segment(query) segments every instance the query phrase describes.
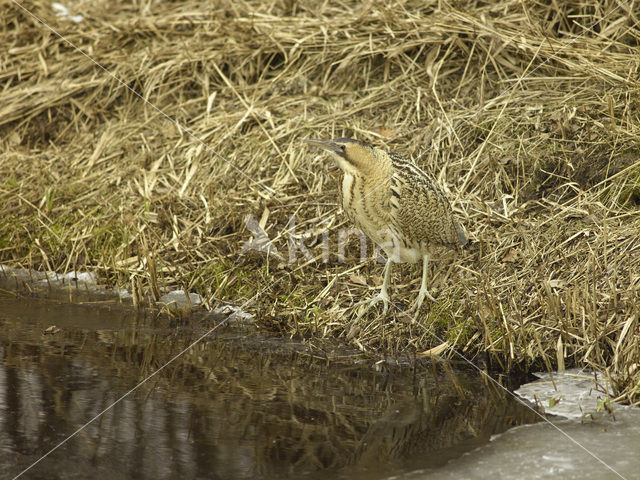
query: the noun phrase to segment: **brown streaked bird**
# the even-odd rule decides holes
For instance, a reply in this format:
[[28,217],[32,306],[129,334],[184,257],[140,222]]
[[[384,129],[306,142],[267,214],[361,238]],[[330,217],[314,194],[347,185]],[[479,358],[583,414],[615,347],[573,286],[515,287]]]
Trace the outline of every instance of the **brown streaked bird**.
[[388,257],[383,276],[383,281],[380,293],[368,302],[367,307],[358,315],[357,320],[371,307],[381,301],[384,305],[383,315],[387,313],[389,302],[388,288],[392,263],[403,262],[416,263],[422,260],[423,266],[421,287],[411,310],[417,313],[426,297],[434,301],[428,290],[428,264],[430,257],[466,245],[467,238],[464,230],[455,217],[449,202],[435,180],[414,164],[399,155],[350,138],[338,138],[331,140],[305,139],[306,143],[326,150],[343,172],[341,194],[344,211],[357,227],[383,249]]

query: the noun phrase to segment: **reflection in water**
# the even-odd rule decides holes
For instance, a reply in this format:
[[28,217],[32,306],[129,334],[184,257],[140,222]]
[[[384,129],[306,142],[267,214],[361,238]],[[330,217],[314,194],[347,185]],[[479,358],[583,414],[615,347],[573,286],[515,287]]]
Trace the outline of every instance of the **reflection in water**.
[[[446,372],[443,366],[392,367],[352,356],[324,358],[308,354],[301,345],[290,345],[244,330],[225,327],[206,338],[31,469],[23,478],[205,478],[228,479],[267,478],[328,478],[378,478],[403,469],[438,466],[487,440],[491,434],[515,425],[536,420],[533,413],[490,386],[485,386],[476,372]],[[141,316],[112,305],[72,306],[0,297],[0,476],[13,477],[90,420],[200,336],[212,323],[212,318],[183,322]],[[53,323],[62,329],[56,335],[43,335],[42,331]]]

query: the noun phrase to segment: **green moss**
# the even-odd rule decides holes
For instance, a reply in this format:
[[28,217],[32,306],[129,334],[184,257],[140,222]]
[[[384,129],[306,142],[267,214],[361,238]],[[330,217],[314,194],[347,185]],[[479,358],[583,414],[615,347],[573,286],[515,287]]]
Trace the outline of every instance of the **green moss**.
[[608,202],[613,201],[618,208],[635,209],[640,205],[640,167],[634,169],[618,181],[614,180],[612,185],[602,191],[602,197],[603,201]]
[[203,266],[190,272],[185,275],[185,281],[189,288],[194,290],[203,295],[215,292],[218,299],[233,299],[233,300],[250,298],[260,291],[257,286],[262,284],[261,277],[261,273],[265,273],[260,269],[238,269],[234,262],[228,257],[217,257],[212,259]]
[[468,342],[476,331],[475,325],[472,319],[468,318],[464,318],[450,323],[447,339],[451,344],[463,345]]
[[128,245],[133,235],[128,229],[121,225],[113,223],[115,224],[102,225],[95,228],[91,231],[91,236],[87,243],[87,248],[90,252],[101,253],[105,253],[109,251],[115,250],[124,245]]
[[10,173],[8,177],[5,178],[4,183],[1,184],[0,188],[6,190],[11,190],[16,189],[19,187],[19,183],[14,173]]

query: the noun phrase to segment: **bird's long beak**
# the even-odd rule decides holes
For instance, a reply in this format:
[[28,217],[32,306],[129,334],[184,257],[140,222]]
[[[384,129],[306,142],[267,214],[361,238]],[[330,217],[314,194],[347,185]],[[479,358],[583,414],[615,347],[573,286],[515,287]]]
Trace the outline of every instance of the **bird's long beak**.
[[322,149],[335,154],[343,157],[344,153],[340,145],[332,140],[308,139],[304,139],[303,141],[308,144]]

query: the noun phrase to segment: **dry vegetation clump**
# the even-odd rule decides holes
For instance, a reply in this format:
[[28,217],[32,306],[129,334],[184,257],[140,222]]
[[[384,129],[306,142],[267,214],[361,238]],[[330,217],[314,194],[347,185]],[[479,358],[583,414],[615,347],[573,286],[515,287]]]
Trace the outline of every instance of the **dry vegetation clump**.
[[[347,251],[345,263],[338,262],[337,230],[350,227],[338,209],[336,170],[324,156],[309,152],[299,140],[351,135],[408,155],[443,184],[474,243],[454,264],[436,266],[433,287],[440,301],[426,308],[416,324],[411,324],[397,311],[383,321],[371,316],[351,342],[365,350],[404,355],[437,347],[455,357],[449,345],[470,358],[484,351],[492,366],[507,369],[588,365],[615,375],[619,396],[634,403],[640,400],[640,216],[640,84],[640,12],[626,1],[519,2],[306,2],[237,0],[206,5],[195,2],[78,2],[73,5],[86,18],[79,24],[55,15],[46,1],[24,4],[69,41],[65,41],[14,4],[6,4],[1,25],[0,180],[0,261],[6,264],[62,271],[88,269],[100,271],[108,284],[154,291],[178,287],[201,293],[212,308],[222,300],[247,305],[266,329],[310,339],[347,336],[350,306],[378,285],[382,265],[358,262],[355,240]],[[263,227],[281,256],[254,251],[239,255],[251,234],[244,220],[248,214]],[[418,289],[419,271],[408,265],[397,272],[393,298],[402,308]],[[302,241],[310,254],[289,264],[290,245]],[[329,262],[322,262],[324,238],[329,240]],[[80,48],[111,73],[107,73],[74,48]]]

